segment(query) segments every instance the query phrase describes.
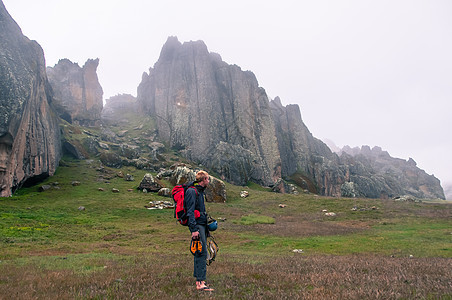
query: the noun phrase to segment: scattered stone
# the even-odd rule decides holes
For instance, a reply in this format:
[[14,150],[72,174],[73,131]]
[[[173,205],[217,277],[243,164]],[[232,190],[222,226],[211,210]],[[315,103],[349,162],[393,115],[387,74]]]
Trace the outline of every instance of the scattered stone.
[[291,194],[298,195],[299,193],[296,186],[292,184],[290,184],[281,178],[279,178],[274,184],[272,187],[272,191],[274,192],[281,193],[286,193]]
[[148,205],[145,205],[145,208],[150,209],[174,209],[174,207],[175,207],[173,203],[168,201],[150,201]]
[[109,148],[108,144],[100,142],[99,143],[99,147],[105,150],[109,150]]
[[243,198],[245,198],[249,196],[249,192],[247,191],[241,191],[240,193],[240,197]]
[[323,209],[322,212],[327,212],[329,210]]
[[98,191],[104,191],[104,188],[98,188]]
[[295,249],[291,252],[298,253],[303,253],[303,250],[301,249]]
[[81,183],[78,181],[72,181],[71,185],[72,183],[72,186],[79,186]]
[[324,214],[327,216],[336,216],[336,213],[332,212],[328,212]]
[[218,221],[224,222],[228,219],[221,217],[216,219]]
[[143,178],[138,188],[140,190],[146,189],[149,192],[157,192],[162,188],[163,188],[162,184],[155,179],[154,178],[151,173],[146,173]]
[[112,187],[112,192],[115,193],[119,193],[119,189],[113,188]]
[[38,190],[40,192],[41,192],[51,189],[51,186],[49,185],[43,185],[39,187]]
[[126,136],[124,135],[129,131],[127,130],[121,130],[123,131],[119,131],[117,134],[117,136],[122,137]]
[[124,175],[122,171],[119,171],[117,174],[118,177],[123,178],[124,178]]
[[413,255],[409,255],[409,258],[414,258],[414,256]]
[[78,208],[79,211],[84,211],[85,209],[85,207],[83,206],[81,206],[79,207]]
[[281,208],[284,208],[288,205],[283,204],[279,204],[280,209]]
[[171,193],[171,190],[168,188],[163,188],[159,190],[158,193],[159,196],[170,197]]
[[125,174],[127,175],[123,178],[127,181],[134,181],[134,179],[133,175],[129,174]]
[[143,189],[142,191],[143,193],[147,193],[148,192],[147,189]]
[[364,207],[366,208],[361,208],[354,206],[354,207],[350,209],[353,211],[365,211],[374,210],[378,210],[378,207],[374,206],[373,206],[370,208]]
[[162,178],[166,178],[166,180],[169,180],[170,176],[173,174],[173,170],[171,170],[161,169],[159,173],[156,176],[157,179],[161,180]]
[[[123,165],[123,161],[122,159],[117,153],[109,151],[107,151],[100,154],[99,158],[103,165],[114,168],[121,168]],[[109,145],[112,147],[115,145]]]
[[131,192],[133,191],[133,189],[129,189],[126,191]]
[[423,201],[415,197],[408,195],[404,195],[402,196],[398,196],[393,198],[394,201],[409,202],[421,203]]

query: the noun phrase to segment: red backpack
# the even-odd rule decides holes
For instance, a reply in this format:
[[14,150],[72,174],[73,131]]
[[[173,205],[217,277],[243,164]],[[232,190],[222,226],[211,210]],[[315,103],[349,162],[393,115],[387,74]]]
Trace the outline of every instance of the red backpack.
[[[182,184],[180,185],[176,185],[172,190],[171,194],[173,199],[175,203],[175,212],[174,216],[181,225],[187,226],[188,224],[188,219],[187,212],[185,208],[185,192],[186,192],[188,188],[194,188],[197,196],[198,192],[196,188],[191,184]],[[201,213],[197,210],[194,211],[195,218],[199,218]]]

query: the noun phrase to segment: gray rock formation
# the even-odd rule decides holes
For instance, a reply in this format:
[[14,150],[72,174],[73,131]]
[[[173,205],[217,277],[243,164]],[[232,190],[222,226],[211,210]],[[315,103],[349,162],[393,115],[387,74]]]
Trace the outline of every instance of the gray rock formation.
[[62,59],[53,67],[47,67],[47,73],[49,80],[54,92],[54,104],[60,117],[64,119],[70,123],[79,124],[83,126],[98,126],[100,123],[101,112],[103,107],[103,90],[99,83],[96,71],[99,63],[99,59],[89,59],[81,69],[77,63],[73,63],[67,59]]
[[340,159],[341,163],[348,166],[349,181],[355,183],[355,188],[361,196],[376,198],[382,198],[399,196],[404,195],[410,195],[419,198],[434,198],[445,199],[445,195],[439,180],[435,176],[427,174],[424,170],[418,168],[416,162],[411,158],[407,160],[391,157],[387,151],[383,151],[380,147],[373,147],[365,146],[353,148],[346,146],[342,150]]
[[298,105],[288,105],[284,108],[278,96],[270,104],[275,122],[279,150],[281,154],[282,172],[283,176],[290,176],[296,173],[302,174],[305,182],[306,188],[311,192],[319,193],[323,195],[336,196],[341,196],[341,185],[347,181],[345,174],[344,168],[339,165],[339,160],[337,155],[331,152],[327,145],[313,136],[303,122]]
[[115,123],[119,120],[125,115],[130,113],[135,114],[139,113],[136,97],[128,94],[122,94],[111,97],[105,101],[106,103],[102,110],[101,114],[101,118],[103,122],[110,122]]
[[379,147],[371,149],[367,146],[351,148],[347,146],[343,148],[339,156],[331,151],[326,144],[312,136],[308,129],[302,121],[300,111],[297,105],[282,106],[280,99],[276,98],[270,105],[272,109],[276,128],[279,150],[281,154],[282,170],[283,176],[290,176],[296,174],[303,177],[301,187],[305,186],[309,191],[329,196],[383,198],[388,198],[403,195],[411,195],[418,198],[436,198],[445,199],[439,180],[433,176],[418,168],[412,159],[407,160],[393,158]]
[[[196,177],[196,173],[200,170],[194,170],[184,165],[174,165],[170,167],[170,170],[165,170],[160,173],[157,177],[168,176],[171,184],[175,185],[187,183],[195,181]],[[224,182],[210,175],[209,177],[210,183],[207,187],[205,191],[205,197],[207,202],[226,202],[227,198],[226,189]]]
[[[313,137],[303,122],[298,105],[283,106],[279,98],[270,102],[264,90],[260,88],[254,74],[223,62],[218,54],[210,53],[202,41],[181,44],[175,37],[169,37],[161,52],[160,58],[148,74],[144,73],[139,87],[137,100],[143,111],[155,118],[159,137],[190,160],[200,163],[216,173],[229,182],[242,185],[250,181],[282,191],[289,188],[279,179],[290,176],[302,189],[328,196],[367,197],[390,197],[407,194],[419,197],[445,198],[438,180],[419,169],[411,162],[399,164],[391,158],[384,162],[393,166],[381,167],[382,159],[374,160],[354,154],[344,154],[340,157],[321,141]],[[381,152],[378,157],[390,157]]]
[[149,173],[146,173],[144,176],[137,189],[141,190],[145,190],[144,189],[148,192],[153,192],[157,193],[162,187],[163,189],[163,185]]
[[36,41],[31,41],[23,35],[17,23],[11,17],[0,0],[0,196],[8,196],[21,185],[33,182],[53,174],[57,168],[61,152],[60,133],[56,114],[51,106],[52,98],[51,88],[46,75],[44,54],[42,49]]
[[[190,42],[182,44],[174,37],[170,37],[161,51],[160,58],[148,74],[144,73],[138,89],[138,100],[144,111],[156,118],[159,137],[172,147],[178,149],[188,158],[218,171],[222,177],[239,184],[244,184],[249,179],[266,186],[273,184],[281,175],[281,162],[268,98],[264,90],[259,86],[254,74],[248,71],[244,72],[237,66],[224,63],[218,54],[209,53],[206,46],[202,41]],[[238,148],[247,149],[250,153],[237,159],[229,155]],[[246,169],[245,174],[241,175],[242,169]]]

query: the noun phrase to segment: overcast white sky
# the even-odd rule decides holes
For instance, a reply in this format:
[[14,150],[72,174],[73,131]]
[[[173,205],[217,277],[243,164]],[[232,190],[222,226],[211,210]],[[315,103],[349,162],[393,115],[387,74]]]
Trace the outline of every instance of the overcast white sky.
[[90,58],[99,58],[98,76],[104,91],[104,100],[119,93],[135,94],[143,72],[154,65],[168,36],[177,36],[180,41],[203,40],[211,52],[219,53],[227,63],[239,65],[242,69],[252,71],[271,99],[279,95],[284,105],[299,104],[304,122],[316,138],[333,140],[339,146],[380,146],[394,157],[406,159],[412,156],[420,168],[440,179],[444,187],[452,181],[452,67],[452,0],[416,0],[294,1],[230,0],[226,1],[200,0],[131,0],[127,1],[111,0],[3,0],[8,11],[30,39],[37,40],[44,50],[48,66],[53,66],[62,58],[67,58],[81,66]]

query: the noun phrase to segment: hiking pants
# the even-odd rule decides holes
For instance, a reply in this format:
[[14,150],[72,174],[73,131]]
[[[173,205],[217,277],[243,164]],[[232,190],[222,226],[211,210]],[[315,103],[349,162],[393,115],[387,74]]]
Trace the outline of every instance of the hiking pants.
[[194,256],[194,272],[193,276],[195,277],[197,281],[205,281],[206,279],[206,261],[207,257],[206,238],[207,231],[206,229],[206,225],[200,225],[198,224],[197,226],[202,244],[202,250],[201,254],[197,255]]

